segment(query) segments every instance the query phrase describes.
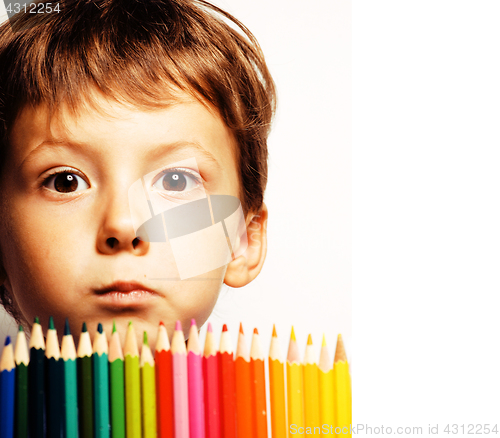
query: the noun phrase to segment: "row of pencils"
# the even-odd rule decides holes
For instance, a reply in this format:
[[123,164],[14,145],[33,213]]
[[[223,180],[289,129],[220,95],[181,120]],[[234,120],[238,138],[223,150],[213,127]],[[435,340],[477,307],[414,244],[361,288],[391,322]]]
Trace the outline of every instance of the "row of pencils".
[[[175,438],[268,438],[268,420],[273,438],[285,438],[297,433],[345,435],[351,423],[351,387],[349,369],[342,338],[338,337],[334,361],[330,360],[324,336],[319,361],[315,360],[312,340],[310,334],[302,362],[293,327],[286,362],[282,356],[274,326],[268,358],[269,382],[266,382],[265,360],[257,328],[253,333],[249,351],[241,324],[235,355],[232,350],[230,334],[224,324],[217,350],[212,326],[208,324],[204,348],[202,352],[196,322],[192,320],[187,347],[180,321],[176,323],[175,331],[170,344],[165,326],[160,322],[154,356],[145,331],[140,355],[133,325],[129,322],[123,351],[115,324],[109,343],[100,323],[92,344],[85,322],[82,328],[77,352],[67,320],[61,346],[51,317],[45,340],[38,317],[32,327],[29,350],[22,325],[19,329],[15,349],[7,336],[0,362],[0,438],[35,438],[55,437],[88,438]],[[270,411],[266,402],[266,386],[269,391]]]

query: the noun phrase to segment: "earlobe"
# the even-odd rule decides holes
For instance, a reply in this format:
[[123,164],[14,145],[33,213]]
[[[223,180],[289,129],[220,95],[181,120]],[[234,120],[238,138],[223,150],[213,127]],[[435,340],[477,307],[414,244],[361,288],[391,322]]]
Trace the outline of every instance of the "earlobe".
[[243,254],[236,257],[233,261],[228,264],[224,279],[224,283],[231,287],[237,288],[244,286],[254,280],[260,272],[264,263],[267,251],[267,226],[268,210],[264,203],[259,213],[250,215],[247,220],[246,228],[248,244],[246,249]]

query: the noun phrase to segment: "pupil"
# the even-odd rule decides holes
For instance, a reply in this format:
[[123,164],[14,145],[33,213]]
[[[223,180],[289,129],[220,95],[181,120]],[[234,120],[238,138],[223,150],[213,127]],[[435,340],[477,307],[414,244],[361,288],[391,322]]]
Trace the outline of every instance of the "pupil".
[[74,191],[78,188],[78,183],[77,179],[74,175],[65,173],[67,174],[60,174],[55,177],[54,184],[55,189],[59,192],[65,193]]
[[184,175],[177,173],[167,173],[163,179],[163,186],[165,190],[176,191],[183,191],[187,184],[186,178]]

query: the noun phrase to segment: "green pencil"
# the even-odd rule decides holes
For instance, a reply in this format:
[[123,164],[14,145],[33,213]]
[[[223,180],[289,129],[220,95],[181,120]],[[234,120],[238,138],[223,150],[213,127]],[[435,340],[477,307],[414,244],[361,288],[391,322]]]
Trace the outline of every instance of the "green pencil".
[[110,389],[111,431],[111,438],[125,438],[125,409],[124,386],[124,360],[119,335],[116,329],[115,323],[113,320],[113,330],[109,347],[109,367]]
[[64,386],[64,421],[63,425],[64,429],[64,436],[67,438],[78,437],[78,410],[77,387],[77,376],[76,353],[74,341],[70,331],[68,318],[65,322],[65,329],[61,347],[61,355],[63,362]]
[[63,384],[62,363],[60,360],[60,352],[57,334],[52,316],[49,317],[49,327],[46,338],[46,349],[45,353],[46,361],[46,365],[45,369],[46,375],[46,413],[47,438],[60,438],[62,427],[62,407]]
[[79,414],[80,438],[94,438],[93,400],[92,362],[92,347],[89,333],[85,322],[83,324],[78,347],[77,356],[78,384]]
[[22,325],[20,325],[15,348],[14,357],[16,365],[16,381],[14,429],[15,437],[18,438],[28,438],[28,422],[26,421],[28,417],[28,372],[29,358],[26,337]]
[[98,323],[98,332],[94,338],[93,351],[94,401],[94,412],[95,438],[109,438],[110,431],[109,416],[109,390],[108,347],[107,340],[101,323]]
[[140,382],[139,356],[136,335],[131,322],[129,324],[126,336],[124,349],[125,359],[125,396],[126,418],[126,434],[127,438],[141,438],[142,429],[141,420],[141,405]]
[[30,438],[45,438],[45,426],[44,422],[45,414],[44,410],[45,406],[45,344],[41,326],[38,317],[36,317],[31,332],[31,336],[29,345],[30,349],[30,359],[28,369],[28,399],[29,427],[29,432]]

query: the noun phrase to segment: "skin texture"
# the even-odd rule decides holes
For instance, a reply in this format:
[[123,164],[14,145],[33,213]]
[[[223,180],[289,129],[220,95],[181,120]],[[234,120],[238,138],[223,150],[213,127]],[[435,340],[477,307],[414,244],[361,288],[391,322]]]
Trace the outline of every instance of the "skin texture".
[[[146,329],[153,346],[159,321],[163,321],[172,335],[176,319],[180,320],[187,335],[192,317],[201,326],[209,316],[216,302],[223,282],[234,287],[244,286],[259,274],[266,252],[266,207],[257,215],[249,214],[246,219],[250,239],[247,251],[228,265],[201,276],[186,280],[151,280],[160,277],[175,278],[176,268],[169,245],[135,240],[128,201],[128,189],[138,179],[159,169],[158,176],[150,180],[150,188],[174,203],[183,203],[190,198],[175,192],[165,192],[160,180],[161,171],[173,163],[195,157],[198,169],[201,183],[194,190],[204,190],[208,193],[238,196],[240,189],[235,142],[231,133],[217,113],[186,94],[180,93],[173,104],[163,109],[148,111],[97,96],[99,111],[83,108],[75,115],[64,108],[50,118],[43,107],[25,108],[16,121],[11,136],[11,145],[0,183],[2,198],[3,221],[0,231],[0,245],[3,268],[6,274],[5,285],[28,323],[38,316],[44,327],[52,314],[60,336],[63,331],[64,319],[68,316],[72,333],[78,335],[85,320],[92,336],[100,321],[110,336],[113,318],[123,339],[128,321],[132,320],[139,340]],[[116,281],[140,283],[150,290],[137,299],[118,304],[96,293]],[[70,173],[78,182],[76,191],[61,193],[57,191],[53,171]]]

